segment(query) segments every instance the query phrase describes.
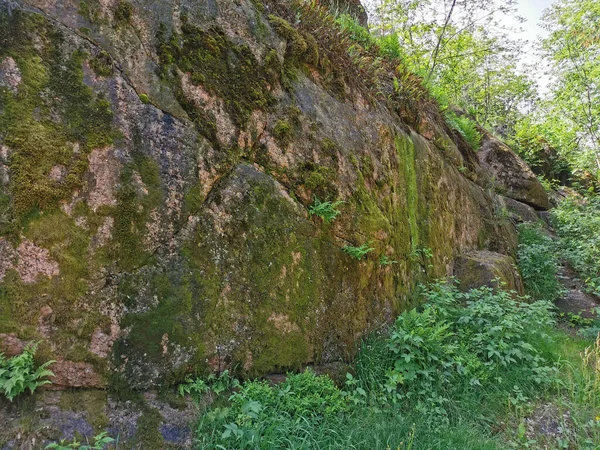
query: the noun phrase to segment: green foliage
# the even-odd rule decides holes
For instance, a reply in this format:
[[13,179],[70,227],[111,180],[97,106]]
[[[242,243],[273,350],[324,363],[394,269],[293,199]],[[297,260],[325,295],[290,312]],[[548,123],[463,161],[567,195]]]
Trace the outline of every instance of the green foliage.
[[181,383],[178,387],[178,391],[181,396],[190,395],[198,401],[205,393],[211,392],[218,395],[240,387],[239,383],[236,379],[231,377],[228,370],[224,370],[220,375],[211,374],[204,379],[187,377],[184,383]]
[[52,383],[44,378],[55,375],[47,367],[56,361],[48,361],[36,368],[34,358],[38,343],[34,343],[27,346],[21,354],[8,359],[4,358],[0,353],[0,394],[4,395],[10,401],[28,389],[32,394],[39,386]]
[[470,112],[480,124],[490,127],[500,127],[509,132],[523,115],[522,111],[537,97],[535,82],[522,67],[518,57],[522,51],[522,43],[513,38],[501,19],[514,14],[514,2],[505,0],[458,2],[443,3],[430,0],[413,1],[381,0],[375,2],[371,12],[372,32],[376,35],[380,46],[397,54],[408,69],[422,77],[431,94],[436,98],[443,110],[450,105],[456,105]]
[[585,198],[577,196],[565,198],[551,213],[553,225],[560,238],[559,245],[560,252],[583,278],[589,291],[600,295],[600,197],[592,196]]
[[594,0],[559,0],[546,10],[543,17],[543,25],[549,33],[542,43],[542,50],[546,59],[550,64],[554,79],[547,105],[546,117],[552,128],[556,129],[553,123],[563,124],[566,132],[575,138],[575,151],[568,159],[576,167],[598,173],[600,169],[600,137],[598,133],[600,125],[600,44],[597,38],[598,33],[597,25],[600,20],[600,4]]
[[114,14],[114,20],[117,25],[124,25],[131,24],[133,17],[134,10],[131,4],[124,0],[120,0],[115,9]]
[[464,293],[459,292],[455,286],[439,283],[431,286],[425,293],[426,303],[421,310],[414,309],[401,314],[391,331],[388,344],[392,361],[387,362],[389,369],[380,387],[393,400],[415,401],[418,410],[444,418],[448,416],[456,387],[465,385],[478,386],[497,381],[496,374],[501,368],[518,367],[519,371],[525,372],[540,383],[547,383],[553,380],[550,376],[552,371],[533,344],[540,338],[554,321],[550,304],[545,302],[526,303],[522,300],[513,298],[514,294],[485,287]]
[[446,112],[446,121],[451,128],[459,132],[468,143],[474,150],[478,150],[481,144],[482,136],[480,132],[477,129],[475,122],[466,116],[458,115],[452,112]]
[[[416,450],[443,449],[577,448],[592,450],[600,435],[600,424],[595,419],[600,400],[597,395],[600,384],[600,343],[580,342],[552,328],[554,319],[549,302],[525,303],[513,293],[483,288],[461,293],[452,284],[436,283],[421,291],[422,306],[402,314],[390,330],[372,336],[363,342],[351,373],[347,373],[344,389],[337,388],[330,378],[307,372],[288,376],[287,381],[274,385],[260,381],[245,381],[230,396],[226,390],[201,412],[197,438],[198,448],[209,450],[237,449],[268,450],[276,448],[382,450],[411,448]],[[558,411],[569,410],[568,430],[555,436],[525,434],[520,424],[533,415],[538,404],[556,403]],[[496,423],[504,423],[503,430],[498,430]]]
[[398,264],[398,261],[392,260],[386,255],[382,255],[379,259],[379,261],[380,265],[385,266],[396,264]]
[[556,246],[551,237],[544,233],[540,227],[529,224],[521,224],[519,227],[519,245],[517,253],[518,259],[518,264],[523,280],[526,292],[535,299],[540,300],[555,301],[562,294],[563,290],[557,277],[558,261],[556,254]]
[[348,245],[344,246],[342,250],[351,257],[357,260],[361,260],[369,253],[376,249],[369,247],[369,244],[363,244],[357,247]]
[[600,306],[591,311],[593,315],[592,317],[584,317],[580,314],[570,312],[568,313],[560,313],[559,317],[567,322],[570,327],[576,328],[579,335],[589,338],[596,338],[600,332]]
[[281,448],[282,442],[301,441],[307,429],[318,427],[325,421],[334,418],[348,410],[347,401],[342,392],[328,376],[316,376],[310,369],[298,374],[289,374],[283,383],[273,386],[261,381],[246,381],[229,398],[229,405],[225,407],[216,407],[203,416],[198,431],[199,448],[207,449],[212,448],[261,449]]
[[81,444],[76,438],[72,442],[68,442],[62,439],[59,443],[52,443],[46,446],[44,450],[51,450],[49,449],[60,450],[105,450],[109,446],[115,442],[115,439],[108,436],[106,432],[103,432],[93,437],[93,444]]
[[140,101],[145,104],[151,103],[148,95],[144,93],[143,93],[139,95]]
[[324,222],[328,224],[334,221],[342,212],[337,208],[345,202],[341,201],[332,202],[328,201],[322,201],[315,197],[313,203],[309,208],[309,213],[317,216],[321,218]]
[[102,50],[99,53],[89,60],[90,66],[96,75],[104,77],[112,76],[113,72],[113,64],[111,56],[106,51]]

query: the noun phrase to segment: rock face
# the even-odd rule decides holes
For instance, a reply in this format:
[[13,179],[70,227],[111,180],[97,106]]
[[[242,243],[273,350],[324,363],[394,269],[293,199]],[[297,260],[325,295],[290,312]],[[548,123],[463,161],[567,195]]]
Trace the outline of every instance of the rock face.
[[[359,338],[392,318],[402,309],[414,284],[449,275],[456,255],[484,249],[506,255],[515,250],[515,233],[507,218],[498,215],[491,194],[479,184],[477,156],[452,136],[437,110],[425,102],[403,98],[395,108],[370,95],[360,71],[330,37],[318,34],[318,19],[330,24],[323,11],[291,2],[238,0],[180,1],[63,1],[0,2],[0,146],[0,218],[0,333],[22,341],[41,340],[42,356],[60,361],[60,385],[145,389],[182,380],[185,375],[233,368],[252,376],[315,364],[336,362],[352,353]],[[512,153],[489,137],[479,155],[511,196],[539,208],[547,208],[547,198]],[[314,199],[343,201],[338,218],[331,225],[308,213]],[[366,244],[375,249],[362,260],[353,259],[341,249]],[[381,92],[395,93],[391,76]]]
[[480,165],[491,179],[497,189],[505,196],[529,205],[538,210],[546,210],[550,208],[548,196],[540,182],[524,161],[520,158],[508,147],[489,133],[484,131],[483,142],[477,154]]
[[460,281],[459,288],[465,291],[482,286],[497,287],[514,291],[522,295],[524,294],[524,289],[522,281],[515,267],[515,260],[510,256],[494,252],[484,251],[473,251],[459,256],[455,263],[453,274]]

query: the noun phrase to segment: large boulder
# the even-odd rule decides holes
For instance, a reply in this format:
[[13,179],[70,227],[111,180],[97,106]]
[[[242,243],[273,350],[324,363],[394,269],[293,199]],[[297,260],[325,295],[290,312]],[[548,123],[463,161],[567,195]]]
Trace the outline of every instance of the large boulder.
[[548,196],[542,185],[536,176],[523,160],[506,145],[485,130],[481,129],[483,136],[482,144],[477,154],[480,165],[490,178],[495,189],[505,196],[529,205],[538,210],[546,210],[550,208]]
[[521,294],[525,293],[522,281],[513,258],[507,255],[486,251],[473,251],[461,255],[457,257],[454,263],[453,274],[459,281],[459,286],[461,290],[465,291],[483,286],[506,289]]

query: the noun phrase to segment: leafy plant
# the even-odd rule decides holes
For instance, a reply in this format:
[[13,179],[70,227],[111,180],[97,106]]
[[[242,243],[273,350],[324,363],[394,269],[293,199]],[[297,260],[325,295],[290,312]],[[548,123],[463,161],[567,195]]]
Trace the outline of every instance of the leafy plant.
[[51,449],[58,450],[102,450],[106,449],[108,445],[113,444],[116,440],[108,436],[106,432],[102,432],[94,437],[93,440],[94,440],[93,444],[82,444],[75,439],[71,443],[62,440],[58,443],[51,443],[44,448],[47,450]]
[[519,245],[517,253],[518,259],[518,264],[527,293],[538,300],[554,301],[562,294],[563,289],[557,277],[558,261],[556,255],[554,241],[537,226],[529,224],[523,224],[519,226]]
[[363,244],[359,247],[351,246],[347,245],[342,248],[342,252],[343,251],[354,259],[359,260],[363,259],[366,255],[374,250],[374,248],[370,248],[368,244]]
[[379,259],[379,264],[383,266],[393,265],[394,264],[398,264],[398,261],[392,260],[386,255],[382,255]]
[[594,196],[585,197],[574,196],[565,199],[557,207],[552,210],[552,223],[559,237],[558,248],[560,252],[582,277],[586,283],[588,291],[600,295],[600,196]]
[[468,143],[474,150],[478,150],[481,145],[482,135],[477,129],[475,122],[466,116],[460,116],[452,112],[446,112],[446,120],[449,126],[461,134]]
[[230,391],[239,387],[239,383],[237,379],[231,377],[228,370],[226,370],[217,375],[211,374],[204,379],[187,377],[184,383],[181,383],[178,387],[178,391],[181,396],[190,395],[197,399],[206,393],[211,392],[217,395]]
[[273,440],[280,442],[305,435],[305,427],[316,427],[325,420],[333,418],[348,410],[348,403],[342,392],[328,376],[316,376],[310,369],[298,374],[289,374],[284,382],[274,386],[262,381],[249,381],[244,383],[229,398],[230,405],[226,408],[215,408],[204,416],[200,424],[199,435],[202,448],[220,448],[216,444],[220,442],[231,448],[241,449],[248,448],[278,448],[270,445]]
[[309,208],[309,213],[317,216],[321,218],[324,222],[329,224],[338,217],[341,213],[338,208],[338,207],[344,203],[343,201],[338,201],[334,202],[326,201],[322,202],[315,196],[313,203]]
[[0,354],[0,394],[2,394],[10,401],[28,389],[32,394],[39,386],[52,383],[45,378],[55,374],[46,368],[56,361],[49,361],[36,368],[34,360],[34,356],[37,349],[38,343],[33,343],[28,345],[21,354],[8,359],[4,358],[3,354]]

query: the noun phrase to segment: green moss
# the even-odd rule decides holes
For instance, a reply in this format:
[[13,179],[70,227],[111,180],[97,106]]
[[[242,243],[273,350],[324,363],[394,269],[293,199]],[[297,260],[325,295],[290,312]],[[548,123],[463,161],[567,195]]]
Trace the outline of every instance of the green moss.
[[336,171],[332,168],[324,166],[316,165],[312,163],[307,163],[303,169],[303,182],[306,187],[311,190],[313,194],[320,198],[327,199],[335,199],[337,192],[337,188],[335,187]]
[[273,15],[269,15],[268,19],[270,23],[277,32],[279,34],[287,40],[288,44],[288,48],[287,52],[289,57],[296,59],[300,58],[308,51],[308,45],[302,34],[298,31],[286,20],[280,17]]
[[[147,234],[146,226],[152,211],[160,205],[163,195],[158,165],[154,160],[138,153],[134,158],[133,162],[125,166],[121,173],[121,187],[117,193],[117,207],[114,212],[114,229],[113,236],[115,243],[111,250],[111,256],[116,261],[119,268],[125,271],[133,270],[149,263],[152,255],[144,246],[144,241]],[[140,180],[143,186],[136,185]]]
[[397,136],[395,139],[396,148],[399,159],[403,163],[406,187],[407,207],[407,212],[410,230],[411,248],[412,253],[420,247],[419,230],[419,216],[418,205],[419,195],[415,165],[414,144],[411,139],[405,138],[401,138]]
[[133,16],[134,12],[133,6],[125,0],[120,0],[115,9],[113,17],[115,24],[118,26],[128,25],[132,23]]
[[304,39],[307,44],[307,49],[303,57],[304,61],[313,66],[318,66],[319,62],[319,49],[318,44],[315,38],[311,34],[307,33],[303,33],[302,35]]
[[99,22],[101,19],[101,14],[99,6],[94,0],[89,1],[80,1],[79,4],[78,13],[90,23],[93,24]]
[[138,419],[136,425],[136,429],[134,441],[135,443],[135,448],[146,449],[152,449],[167,448],[159,428],[163,420],[162,417],[157,409],[145,405],[142,414]]
[[187,191],[184,197],[184,203],[185,213],[191,215],[195,215],[199,213],[205,199],[202,193],[202,187],[199,182]]
[[289,370],[297,371],[307,362],[311,359],[310,350],[305,337],[300,331],[294,331],[283,333],[272,326],[265,326],[265,335],[260,337],[260,347],[254,352],[252,368],[250,374],[262,375],[269,372],[273,372]]
[[273,128],[273,135],[274,137],[282,147],[286,147],[290,143],[292,136],[293,132],[292,127],[288,121],[282,120],[278,120]]
[[150,99],[148,95],[144,93],[143,93],[139,95],[139,98],[142,103],[146,104],[150,103]]
[[167,39],[164,27],[157,33],[158,53],[160,57],[163,75],[176,85],[176,95],[183,108],[198,125],[202,133],[216,145],[216,120],[199,106],[185,97],[177,76],[168,69],[174,65],[185,73],[189,73],[194,84],[201,85],[210,93],[223,100],[225,108],[233,122],[240,127],[245,127],[253,110],[266,108],[274,101],[269,88],[274,81],[273,74],[258,62],[249,47],[232,43],[220,28],[212,28],[207,31],[193,25],[184,20],[181,35],[174,33]]
[[[36,210],[47,210],[56,207],[59,201],[70,198],[73,191],[81,187],[82,177],[87,169],[87,153],[92,149],[111,143],[115,135],[111,125],[112,113],[108,102],[83,83],[83,73],[82,64],[86,57],[85,53],[76,51],[66,58],[60,51],[62,38],[60,34],[49,29],[44,21],[16,13],[10,24],[20,30],[17,34],[19,40],[7,39],[8,45],[0,51],[0,56],[9,55],[14,58],[22,73],[22,83],[16,96],[4,95],[4,106],[0,119],[0,134],[5,136],[4,144],[13,150],[9,165],[11,173],[10,189],[14,214],[17,219],[26,220]],[[41,51],[34,46],[31,29],[34,25],[49,47]],[[49,173],[55,167],[60,167],[64,174],[60,179],[50,178]],[[46,52],[43,60],[40,55],[40,51]]]
[[328,138],[324,138],[322,142],[321,143],[321,150],[323,154],[330,156],[333,158],[337,159],[337,153],[340,149],[338,144],[332,139]]
[[[95,435],[105,430],[109,424],[109,420],[106,414],[107,401],[108,401],[106,392],[101,390],[76,390],[72,389],[60,393],[60,399],[58,404],[61,410],[65,411],[84,412],[86,419],[94,429]],[[93,436],[87,436],[88,439]]]
[[91,58],[89,62],[90,66],[96,75],[103,77],[110,77],[113,73],[113,64],[111,56],[105,51],[101,49],[101,51],[92,58]]

